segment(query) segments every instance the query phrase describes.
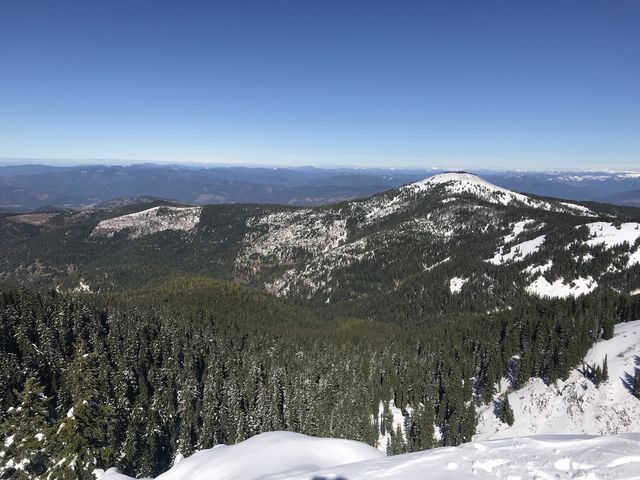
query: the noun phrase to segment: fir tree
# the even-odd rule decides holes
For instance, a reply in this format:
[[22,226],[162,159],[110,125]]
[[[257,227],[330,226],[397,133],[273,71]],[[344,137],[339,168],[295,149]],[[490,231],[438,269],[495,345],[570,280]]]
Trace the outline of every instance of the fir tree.
[[640,369],[636,369],[633,381],[633,386],[632,386],[633,393],[639,400],[640,398]]
[[37,379],[29,377],[26,381],[22,392],[18,394],[18,406],[10,409],[6,418],[0,427],[2,433],[5,449],[0,462],[0,478],[10,478],[18,480],[35,478],[44,473],[49,465],[49,458],[46,452],[48,423],[48,405],[50,400],[44,393],[44,389]]
[[599,364],[594,367],[592,367],[593,375],[593,380],[595,385],[598,386],[600,385],[603,379],[603,374],[602,369]]
[[510,427],[514,422],[514,414],[509,402],[508,394],[505,394],[502,400],[500,400],[499,409],[499,418],[502,422],[507,423]]
[[84,342],[78,342],[74,361],[70,367],[69,378],[73,401],[74,403],[64,416],[52,427],[51,440],[56,447],[54,455],[56,460],[49,474],[54,478],[65,480],[69,479],[90,480],[94,469],[106,467],[113,462],[114,440],[113,435],[114,411],[101,390],[103,386],[99,384],[98,359],[96,353],[87,353]]

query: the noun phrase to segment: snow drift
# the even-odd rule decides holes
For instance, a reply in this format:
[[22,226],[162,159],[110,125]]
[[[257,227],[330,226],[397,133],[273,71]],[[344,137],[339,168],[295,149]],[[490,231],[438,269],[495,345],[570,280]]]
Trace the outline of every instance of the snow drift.
[[[640,479],[640,433],[606,437],[570,436],[544,436],[471,443],[422,452],[386,457],[373,448],[358,442],[333,439],[319,439],[286,432],[273,432],[259,435],[237,445],[229,447],[221,446],[199,452],[181,462],[156,479],[161,480],[372,480],[381,479],[412,480],[428,478],[432,480],[487,479],[620,479]],[[131,480],[111,469],[98,480]]]
[[[168,471],[157,477],[158,480],[241,480],[276,478],[282,478],[286,475],[294,475],[339,464],[356,462],[378,458],[384,456],[380,451],[364,443],[348,440],[312,437],[292,432],[270,432],[258,435],[232,446],[220,445],[210,449],[200,451],[176,464]],[[98,480],[127,480],[131,478],[110,469]]]

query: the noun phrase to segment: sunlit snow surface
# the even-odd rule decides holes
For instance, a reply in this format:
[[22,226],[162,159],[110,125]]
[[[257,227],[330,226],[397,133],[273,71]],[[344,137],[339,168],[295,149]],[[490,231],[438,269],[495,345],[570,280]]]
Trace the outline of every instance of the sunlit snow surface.
[[451,293],[459,293],[464,285],[468,280],[467,278],[457,277],[455,277],[450,280],[449,288]]
[[[469,443],[456,447],[439,448],[423,452],[386,457],[376,450],[363,444],[334,439],[320,439],[281,432],[260,435],[232,447],[220,447],[199,452],[183,460],[167,472],[159,476],[158,480],[373,480],[383,479],[410,480],[428,479],[432,480],[489,479],[519,480],[532,479],[580,479],[585,480],[640,479],[640,433],[606,437],[572,436],[542,436]],[[109,471],[98,480],[130,480],[114,471]],[[343,464],[344,459],[355,460],[355,463]]]
[[534,198],[499,187],[475,175],[462,172],[452,172],[448,173],[438,174],[418,182],[407,185],[401,188],[401,192],[409,192],[416,193],[426,191],[443,186],[446,192],[453,195],[466,194],[471,194],[488,202],[497,204],[508,205],[515,202],[534,208],[553,211],[558,210],[581,215],[592,215],[593,213],[587,207],[567,202],[559,202],[555,204]]
[[[282,478],[336,465],[374,459],[384,456],[382,452],[366,444],[350,440],[319,438],[291,432],[270,432],[255,436],[238,444],[230,446],[217,446],[211,449],[200,451],[176,464],[168,471],[156,478],[159,480],[240,480]],[[130,478],[109,470],[99,480],[121,480]]]
[[500,247],[499,251],[495,253],[494,257],[485,261],[497,265],[506,263],[519,261],[530,255],[537,252],[543,244],[546,237],[544,234],[531,240],[525,241],[511,247],[508,252],[504,252],[503,247]]
[[605,222],[594,222],[586,225],[589,230],[590,238],[585,243],[590,246],[602,245],[606,248],[611,248],[626,242],[631,246],[640,236],[640,224],[635,222],[622,223],[618,226]]
[[187,232],[193,230],[199,223],[201,211],[201,207],[177,207],[161,206],[105,220],[99,222],[91,233],[91,237],[95,238],[100,237],[105,237],[109,238],[120,231],[127,230],[129,238],[135,238],[160,232],[170,230]]
[[[527,293],[545,298],[559,298],[576,297],[587,294],[596,289],[598,285],[596,281],[591,276],[584,278],[580,277],[567,282],[561,278],[551,282],[541,276],[526,287]],[[542,266],[540,271],[547,266]]]
[[[509,402],[514,412],[515,422],[510,428],[496,417],[492,403],[480,410],[475,440],[555,433],[588,434],[612,434],[628,432],[640,432],[640,400],[631,395],[630,388],[635,370],[640,367],[640,320],[616,325],[613,339],[596,343],[585,356],[584,364],[601,365],[606,354],[608,362],[609,380],[596,387],[582,372],[582,364],[573,370],[566,380],[547,385],[539,378],[532,379],[521,389],[509,393]],[[503,379],[502,385],[504,393],[509,382]],[[640,463],[637,471],[640,479]]]

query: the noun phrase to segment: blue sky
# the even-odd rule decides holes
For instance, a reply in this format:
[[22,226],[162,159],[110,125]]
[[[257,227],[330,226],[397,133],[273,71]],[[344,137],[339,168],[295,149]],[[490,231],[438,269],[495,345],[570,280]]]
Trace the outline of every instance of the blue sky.
[[254,1],[220,2],[0,0],[0,158],[141,160],[296,165],[421,166],[545,169],[560,168],[639,167],[640,159],[640,4],[638,0],[474,1]]

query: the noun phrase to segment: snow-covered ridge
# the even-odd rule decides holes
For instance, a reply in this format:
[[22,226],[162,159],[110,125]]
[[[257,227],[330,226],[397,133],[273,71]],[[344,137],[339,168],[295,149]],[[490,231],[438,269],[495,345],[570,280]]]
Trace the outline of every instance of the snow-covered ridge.
[[169,230],[189,232],[199,224],[202,207],[180,207],[160,206],[137,212],[105,220],[98,223],[91,233],[90,237],[104,237],[109,238],[121,231],[127,229],[129,238],[136,238],[142,236]]
[[[274,479],[338,465],[380,458],[384,456],[382,452],[364,443],[348,440],[312,437],[297,433],[280,431],[261,434],[232,446],[220,445],[210,449],[200,451],[174,465],[171,469],[157,477],[157,480],[227,480]],[[110,469],[102,475],[97,475],[98,480],[129,480],[132,478],[121,474],[114,469]]]
[[[565,381],[560,380],[548,386],[540,378],[533,378],[522,388],[509,393],[509,402],[513,410],[515,421],[511,427],[501,422],[495,415],[493,404],[480,409],[475,440],[558,433],[575,434],[615,434],[629,432],[640,432],[640,401],[630,393],[629,384],[632,380],[640,353],[640,320],[616,325],[614,338],[596,343],[585,356],[584,364],[601,365],[607,355],[609,378],[598,387],[581,372],[582,365],[573,370]],[[508,388],[508,380],[502,380],[502,388],[496,399]],[[636,468],[640,479],[640,462]]]
[[[370,480],[388,479],[403,480],[429,479],[433,480],[488,479],[579,479],[586,480],[609,479],[638,479],[640,470],[640,433],[605,437],[574,436],[562,435],[520,438],[473,443],[389,457],[362,443],[335,439],[319,439],[286,432],[260,434],[233,447],[222,446],[199,452],[183,460],[156,479],[163,480]],[[133,480],[111,469],[102,475],[98,475],[98,480]]]
[[565,202],[552,203],[532,198],[495,185],[475,175],[463,172],[449,172],[435,175],[424,180],[400,187],[402,192],[419,193],[443,186],[446,192],[452,195],[471,194],[487,202],[504,205],[509,205],[513,203],[518,203],[529,207],[553,211],[563,211],[576,214],[585,215],[593,214],[590,210],[583,206]]

